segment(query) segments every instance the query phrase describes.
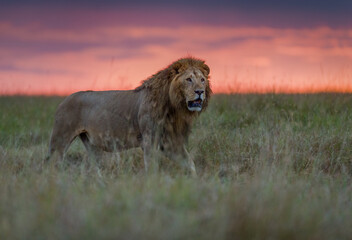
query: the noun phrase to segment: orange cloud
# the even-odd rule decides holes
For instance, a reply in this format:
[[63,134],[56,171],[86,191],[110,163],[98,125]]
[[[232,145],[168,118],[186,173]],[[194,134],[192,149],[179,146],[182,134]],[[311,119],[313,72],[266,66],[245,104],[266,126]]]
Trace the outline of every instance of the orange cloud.
[[67,94],[80,90],[128,89],[136,87],[140,82],[160,69],[178,58],[189,55],[205,59],[211,68],[212,84],[215,92],[310,92],[329,91],[352,92],[351,78],[352,42],[352,30],[336,30],[328,28],[302,29],[281,29],[252,27],[246,28],[200,26],[171,27],[103,27],[87,28],[80,30],[39,28],[35,26],[19,27],[6,23],[0,23],[0,33],[3,40],[0,41],[0,94]]

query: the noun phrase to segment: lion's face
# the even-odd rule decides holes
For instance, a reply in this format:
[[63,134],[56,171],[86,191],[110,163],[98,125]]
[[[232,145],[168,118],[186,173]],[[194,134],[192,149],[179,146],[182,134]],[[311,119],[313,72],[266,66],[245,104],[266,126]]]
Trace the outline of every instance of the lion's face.
[[[170,97],[175,98],[178,94],[178,99],[171,99],[178,102],[177,104],[186,106],[188,110],[193,112],[195,111],[199,112],[203,109],[204,101],[206,100],[207,88],[209,84],[207,75],[199,69],[195,67],[189,67],[184,71],[179,74],[174,80],[171,85]],[[179,93],[175,95],[175,91]]]

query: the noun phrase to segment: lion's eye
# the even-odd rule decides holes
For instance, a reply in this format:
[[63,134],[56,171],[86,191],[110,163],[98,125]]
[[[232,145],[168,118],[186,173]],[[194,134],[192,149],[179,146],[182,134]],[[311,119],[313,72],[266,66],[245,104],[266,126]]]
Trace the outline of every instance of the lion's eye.
[[192,79],[191,78],[187,78],[186,81],[191,82],[192,82]]
[[203,79],[202,77],[201,82],[204,83],[205,81],[204,77]]

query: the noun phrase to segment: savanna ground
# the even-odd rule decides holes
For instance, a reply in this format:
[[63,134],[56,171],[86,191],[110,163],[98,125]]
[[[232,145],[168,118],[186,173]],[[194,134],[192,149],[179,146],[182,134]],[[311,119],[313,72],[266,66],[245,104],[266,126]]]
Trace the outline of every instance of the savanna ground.
[[194,157],[199,177],[194,179],[183,174],[171,163],[164,159],[159,173],[148,175],[144,174],[141,149],[105,156],[102,164],[99,168],[89,161],[82,144],[78,141],[73,144],[64,163],[60,165],[44,162],[55,110],[62,98],[52,97],[0,97],[0,239],[352,239],[352,95],[343,94],[293,95],[269,95],[215,95],[207,111],[195,122],[188,147]]

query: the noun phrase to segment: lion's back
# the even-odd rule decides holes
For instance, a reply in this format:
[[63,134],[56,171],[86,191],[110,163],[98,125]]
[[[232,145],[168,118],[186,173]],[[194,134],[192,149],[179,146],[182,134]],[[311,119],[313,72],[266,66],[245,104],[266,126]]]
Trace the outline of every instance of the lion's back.
[[[65,118],[66,121],[76,119],[90,119],[106,117],[112,118],[115,116],[122,116],[127,114],[131,115],[137,115],[138,110],[140,102],[139,94],[132,91],[82,91],[80,92],[76,92],[65,98],[65,100],[58,106],[56,114],[56,119],[61,118]],[[132,112],[136,112],[135,114]]]

